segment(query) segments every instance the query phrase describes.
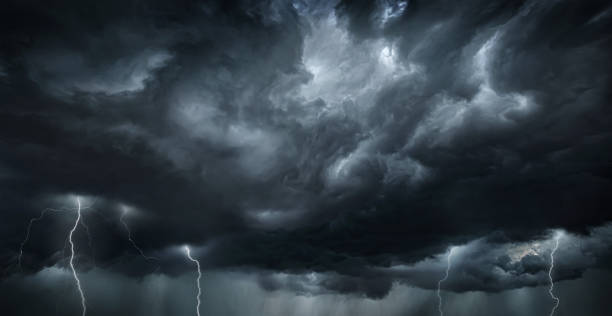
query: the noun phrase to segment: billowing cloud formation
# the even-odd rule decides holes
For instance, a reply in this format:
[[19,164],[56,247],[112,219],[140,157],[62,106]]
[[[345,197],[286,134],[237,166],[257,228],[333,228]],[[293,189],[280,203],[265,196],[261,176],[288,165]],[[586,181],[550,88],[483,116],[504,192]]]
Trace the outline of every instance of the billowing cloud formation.
[[[610,157],[612,138],[609,109],[610,9],[606,2],[473,1],[458,4],[454,1],[291,1],[156,2],[108,1],[95,7],[77,1],[58,4],[26,2],[8,3],[1,13],[0,84],[0,173],[3,221],[0,226],[5,274],[10,275],[28,221],[46,207],[69,208],[75,194],[97,202],[88,218],[96,246],[83,251],[82,270],[94,264],[129,275],[141,275],[157,269],[153,263],[139,261],[117,220],[123,209],[143,250],[161,257],[159,272],[172,275],[184,274],[186,267],[178,262],[176,246],[190,243],[207,268],[228,268],[259,272],[259,284],[266,289],[290,288],[299,293],[363,293],[369,297],[384,298],[396,282],[431,289],[437,282],[444,252],[452,245],[458,245],[466,276],[448,278],[449,289],[495,291],[544,284],[547,262],[531,243],[544,240],[549,229],[565,229],[569,236],[588,233],[612,219]],[[64,214],[37,223],[24,258],[26,272],[62,264],[63,232],[72,219]],[[609,237],[591,233],[593,249],[587,259],[578,256],[558,278],[575,278],[608,257]]]

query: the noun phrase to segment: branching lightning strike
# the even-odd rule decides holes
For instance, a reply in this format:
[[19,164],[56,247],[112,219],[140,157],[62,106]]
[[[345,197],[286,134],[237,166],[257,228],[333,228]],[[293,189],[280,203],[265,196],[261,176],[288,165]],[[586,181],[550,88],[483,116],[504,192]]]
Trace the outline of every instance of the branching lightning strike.
[[47,212],[64,212],[68,210],[58,209],[47,208],[42,210],[39,216],[35,218],[32,218],[29,223],[26,230],[26,234],[24,239],[20,245],[20,248],[18,258],[18,265],[19,269],[21,269],[21,265],[23,254],[23,250],[30,237],[31,228],[34,222],[38,221],[43,219]]
[[124,218],[128,210],[124,209],[120,217],[120,221],[124,227],[127,232],[128,236],[128,239],[132,245],[140,254],[144,259],[148,261],[150,260],[154,260],[158,261],[159,259],[155,257],[145,255],[141,248],[139,247],[138,246],[132,238],[131,233],[131,231],[129,227],[125,221]]
[[[81,315],[85,316],[87,312],[86,300],[80,280],[75,267],[75,258],[76,252],[73,237],[79,226],[82,226],[88,238],[89,247],[93,255],[93,249],[91,233],[89,227],[85,221],[85,218],[81,211],[92,207],[95,202],[88,206],[82,206],[80,198],[76,197],[77,208],[63,209],[59,209],[47,208],[41,211],[38,217],[31,218],[26,229],[25,239],[20,243],[19,254],[17,260],[18,267],[21,269],[24,250],[25,246],[30,238],[32,227],[34,223],[43,219],[48,212],[69,212],[76,211],[76,219],[70,229],[65,241],[64,250],[69,247],[70,253],[69,266],[80,296],[82,311]],[[134,248],[138,251],[141,256],[147,260],[159,260],[158,258],[146,255],[132,238],[131,231],[123,217],[127,214],[125,209],[120,218],[122,224],[126,230],[128,235],[128,239]],[[198,288],[201,275],[200,270],[199,263],[188,254],[189,258],[197,263],[199,275],[198,280]],[[198,295],[198,316],[200,301],[199,303],[200,289]]]
[[69,264],[79,292],[81,300],[82,312],[82,316],[86,316],[86,300],[81,285],[80,279],[79,279],[74,266],[74,258],[75,254],[74,243],[72,237],[78,226],[81,219],[81,205],[79,197],[76,198],[78,208],[77,209],[77,218],[69,234],[69,240],[71,252],[71,258],[70,256]]
[[560,302],[560,299],[556,296],[555,296],[553,292],[554,288],[554,282],[552,277],[552,273],[554,268],[554,255],[557,250],[559,246],[559,244],[560,234],[556,234],[555,239],[554,237],[555,243],[554,247],[552,250],[550,254],[550,267],[548,272],[549,282],[550,280],[549,294],[550,296],[553,300],[555,302],[552,309],[549,316],[553,316]]
[[201,272],[200,265],[199,261],[195,259],[191,256],[190,249],[188,246],[185,246],[184,249],[189,260],[195,262],[197,266],[198,273],[197,282],[196,280],[198,291],[198,293],[196,297],[197,301],[196,312],[198,316],[200,316],[200,308],[201,300],[200,302],[201,291],[200,280],[202,275]]
[[443,278],[438,281],[437,294],[439,302],[438,307],[439,312],[440,316],[444,315],[442,307],[441,285],[444,282],[448,279],[450,270],[451,268],[451,258],[455,247],[451,247],[447,256],[447,265],[446,272],[444,278]]

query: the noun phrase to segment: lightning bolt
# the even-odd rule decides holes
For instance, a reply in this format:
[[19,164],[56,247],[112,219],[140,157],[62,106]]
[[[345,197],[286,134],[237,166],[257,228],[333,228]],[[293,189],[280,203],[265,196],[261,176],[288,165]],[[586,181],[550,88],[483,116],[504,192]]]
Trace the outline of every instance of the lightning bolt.
[[18,266],[20,270],[21,268],[21,263],[23,255],[23,250],[25,246],[29,239],[31,230],[33,223],[43,219],[47,212],[65,212],[68,210],[59,209],[45,208],[47,209],[43,209],[38,217],[33,218],[30,220],[26,230],[26,234],[24,239],[20,245],[19,253],[18,258]]
[[557,250],[559,246],[559,240],[561,236],[560,234],[556,234],[554,240],[555,240],[555,244],[553,249],[550,254],[550,267],[548,272],[549,282],[550,280],[549,294],[550,296],[554,301],[555,302],[549,316],[553,316],[560,302],[560,299],[556,296],[555,296],[553,292],[554,288],[554,282],[552,277],[552,273],[554,268],[554,255]]
[[140,254],[144,259],[148,261],[150,260],[154,260],[158,261],[159,259],[155,257],[145,255],[143,251],[141,249],[135,242],[132,238],[131,233],[131,229],[130,231],[129,227],[125,221],[124,218],[127,212],[127,209],[123,209],[123,211],[120,217],[120,221],[124,227],[127,232],[128,236],[128,239],[132,245]]
[[184,249],[189,260],[195,262],[197,266],[198,272],[197,283],[198,293],[196,297],[197,301],[196,312],[198,316],[200,316],[200,308],[201,300],[200,302],[201,291],[200,280],[202,275],[201,272],[200,265],[199,261],[191,257],[190,249],[188,246],[184,246]]
[[447,256],[447,266],[445,275],[442,279],[438,281],[437,293],[439,304],[438,303],[438,308],[440,316],[444,315],[442,307],[441,285],[441,284],[446,281],[449,276],[449,274],[451,267],[451,258],[455,247],[451,247]]
[[72,271],[72,274],[75,280],[77,288],[79,292],[81,300],[82,312],[82,316],[86,316],[86,302],[83,290],[82,289],[80,279],[79,279],[74,266],[74,258],[75,254],[74,243],[72,239],[73,234],[78,227],[79,223],[81,219],[81,205],[79,197],[76,198],[78,208],[77,209],[77,217],[73,227],[71,229],[68,237],[70,245],[71,253],[69,264]]

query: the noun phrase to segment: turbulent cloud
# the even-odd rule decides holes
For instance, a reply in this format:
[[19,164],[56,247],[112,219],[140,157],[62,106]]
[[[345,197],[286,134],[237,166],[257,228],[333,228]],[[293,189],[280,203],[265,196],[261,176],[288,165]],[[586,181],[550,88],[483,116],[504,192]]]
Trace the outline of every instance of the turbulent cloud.
[[[176,249],[188,243],[206,268],[254,273],[253,283],[267,290],[320,296],[354,294],[380,299],[395,295],[397,287],[416,286],[419,294],[434,288],[444,267],[443,255],[450,245],[458,246],[455,273],[444,284],[457,294],[472,291],[523,293],[547,282],[548,231],[565,230],[567,247],[559,250],[558,280],[581,279],[591,269],[605,269],[611,261],[609,229],[612,182],[610,170],[612,139],[609,108],[610,6],[604,1],[581,3],[569,1],[292,1],[242,1],[219,2],[107,1],[94,7],[78,2],[10,2],[0,14],[2,46],[0,50],[0,154],[2,269],[5,284],[18,284],[15,258],[28,221],[46,207],[69,208],[75,194],[97,202],[84,216],[95,240],[87,251],[83,232],[77,232],[81,254],[79,268],[95,274],[116,272],[118,278],[164,278],[189,272]],[[64,238],[71,221],[70,213],[50,216],[37,223],[24,254],[24,283],[62,271]],[[159,268],[134,254],[118,218],[127,206],[133,235],[144,252],[160,257]],[[403,307],[419,314],[420,306]]]

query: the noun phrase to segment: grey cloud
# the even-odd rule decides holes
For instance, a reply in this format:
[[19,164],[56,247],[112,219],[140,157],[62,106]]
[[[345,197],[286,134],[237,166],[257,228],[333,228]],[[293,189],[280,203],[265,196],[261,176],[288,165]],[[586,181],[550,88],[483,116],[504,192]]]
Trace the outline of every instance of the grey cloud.
[[[436,292],[396,285],[386,298],[379,300],[371,300],[335,294],[328,294],[312,296],[294,294],[286,291],[266,292],[261,290],[253,278],[243,274],[211,272],[205,274],[202,285],[204,294],[201,313],[209,315],[364,315],[380,314],[385,315],[438,315]],[[89,315],[130,315],[139,314],[162,315],[195,313],[195,288],[192,273],[186,273],[174,278],[161,275],[150,275],[140,281],[99,270],[93,270],[83,274],[84,290],[88,293]],[[79,313],[78,300],[73,292],[68,272],[53,267],[21,280],[14,277],[0,282],[0,292],[3,298],[20,299],[9,306],[8,312],[12,314],[53,313],[62,314]],[[473,292],[456,294],[443,291],[445,312],[452,312],[458,315],[539,315],[548,313],[552,304],[545,287],[512,290],[500,293]],[[607,293],[610,289],[610,274],[598,270],[587,275],[584,281],[577,280],[558,283],[557,293],[561,298],[559,313],[578,314],[583,313],[594,316],[607,315]],[[22,299],[36,297],[36,305]]]
[[153,75],[152,72],[162,67],[172,57],[165,51],[151,52],[145,52],[139,55],[115,61],[110,65],[105,64],[94,67],[90,66],[88,61],[84,57],[72,52],[60,52],[44,54],[30,58],[30,72],[33,80],[47,86],[51,93],[59,95],[72,95],[76,93],[100,93],[112,95],[142,91]]

